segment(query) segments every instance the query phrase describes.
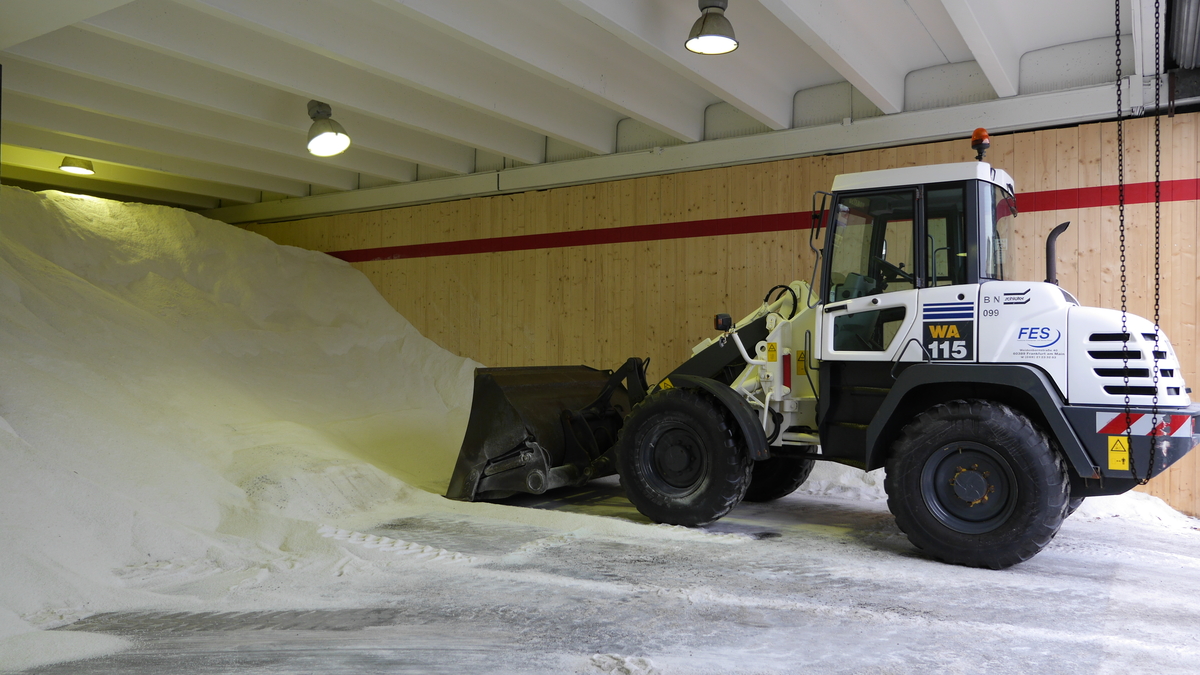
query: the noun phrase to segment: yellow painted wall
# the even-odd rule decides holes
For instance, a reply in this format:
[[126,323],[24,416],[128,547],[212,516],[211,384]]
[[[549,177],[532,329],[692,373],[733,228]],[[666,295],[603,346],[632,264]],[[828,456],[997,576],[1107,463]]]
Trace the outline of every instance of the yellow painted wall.
[[[652,380],[689,357],[691,345],[712,334],[711,315],[722,310],[739,317],[755,308],[770,285],[811,277],[813,260],[806,230],[356,263],[388,301],[424,334],[447,349],[491,366],[577,364],[613,369],[630,356],[650,357]],[[814,190],[828,190],[835,174],[974,159],[967,140],[963,140],[723,168],[248,227],[279,242],[324,252],[808,211]],[[1010,245],[1017,278],[1042,280],[1045,235],[1060,221],[1073,221],[1057,245],[1059,282],[1086,305],[1120,307],[1117,207],[1091,207],[1024,213]],[[1113,123],[995,136],[987,160],[1014,176],[1018,194],[1116,185],[1116,131]],[[1189,383],[1200,384],[1200,353],[1197,349],[1197,200],[1162,204],[1162,325],[1174,344]],[[1126,207],[1129,311],[1149,317],[1153,314],[1153,204],[1136,204]],[[1162,179],[1198,179],[1197,127],[1200,115],[1192,113],[1162,120]],[[1200,454],[1197,450],[1146,488],[1183,511],[1200,515]],[[1126,183],[1153,181],[1153,128],[1149,118],[1126,122]]]

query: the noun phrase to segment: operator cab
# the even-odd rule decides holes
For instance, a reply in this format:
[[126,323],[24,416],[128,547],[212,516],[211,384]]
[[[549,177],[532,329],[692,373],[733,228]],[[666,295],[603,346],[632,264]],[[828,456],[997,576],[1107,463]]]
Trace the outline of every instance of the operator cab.
[[862,448],[866,428],[899,372],[915,362],[977,362],[976,314],[980,282],[1005,279],[1007,246],[1016,212],[1011,176],[981,161],[955,164],[892,169],[837,176],[834,182],[824,247],[818,311],[819,356],[821,360],[820,433],[828,454],[838,454],[838,448]]
[[835,179],[829,231],[825,244],[825,264],[820,296],[830,312],[854,299],[908,291],[913,301],[886,311],[876,298],[868,312],[849,312],[837,319],[831,347],[835,351],[885,351],[915,306],[916,290],[1004,280],[1007,243],[1017,209],[1009,175],[980,161],[932,167],[914,167],[841,175]]
[[1009,175],[984,163],[971,162],[933,167],[911,167],[837,176],[824,257],[829,261],[822,284],[822,300],[828,304],[886,292],[1004,280],[1006,245],[1017,209]]

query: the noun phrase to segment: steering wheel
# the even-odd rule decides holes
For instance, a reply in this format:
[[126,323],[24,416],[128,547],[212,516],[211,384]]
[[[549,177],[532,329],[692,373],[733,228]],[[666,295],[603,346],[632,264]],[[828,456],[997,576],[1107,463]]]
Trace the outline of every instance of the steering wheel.
[[915,280],[913,275],[903,270],[903,263],[898,266],[891,263],[881,257],[876,256],[872,258],[879,266],[885,283],[889,283],[898,279],[902,279],[915,285]]

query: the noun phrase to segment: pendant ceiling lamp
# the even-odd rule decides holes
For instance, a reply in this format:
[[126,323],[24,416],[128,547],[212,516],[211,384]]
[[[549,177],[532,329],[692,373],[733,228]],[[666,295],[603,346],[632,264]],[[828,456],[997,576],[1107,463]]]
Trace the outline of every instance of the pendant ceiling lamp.
[[308,113],[313,122],[308,133],[307,148],[311,154],[321,157],[327,157],[339,154],[347,149],[352,142],[344,127],[331,118],[331,108],[328,104],[314,100],[308,102]]
[[62,171],[74,174],[83,175],[92,175],[95,173],[93,163],[89,160],[65,156],[62,161],[59,168]]
[[715,55],[733,52],[738,46],[731,23],[724,15],[728,5],[728,0],[699,0],[698,4],[702,14],[694,24],[685,45],[688,50],[698,54]]

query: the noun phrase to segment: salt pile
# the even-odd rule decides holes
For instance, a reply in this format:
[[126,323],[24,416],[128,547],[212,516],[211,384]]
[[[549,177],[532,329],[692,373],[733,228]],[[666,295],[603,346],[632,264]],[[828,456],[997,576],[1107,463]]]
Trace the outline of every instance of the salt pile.
[[314,526],[391,503],[438,500],[448,481],[467,420],[474,363],[438,348],[395,312],[357,271],[330,256],[275,244],[253,234],[184,211],[3,187],[0,196],[0,533],[0,639],[97,611],[161,604],[161,599],[122,584],[122,572],[135,577],[157,568],[191,566],[198,577],[216,570],[247,569],[327,546]]
[[[741,538],[572,513],[453,502],[442,498],[466,427],[476,363],[441,350],[392,309],[362,274],[331,256],[273,243],[257,235],[182,210],[0,187],[0,672],[120,650],[121,639],[78,632],[42,632],[98,612],[133,610],[203,611],[371,606],[400,563],[464,564],[464,556],[414,542],[380,539],[359,532],[391,519],[432,514],[549,529],[566,538],[598,536],[739,543]],[[354,583],[332,585],[351,571]]]
[[797,491],[801,494],[867,501],[884,501],[887,497],[884,487],[884,469],[867,472],[830,462],[817,462],[808,478]]

